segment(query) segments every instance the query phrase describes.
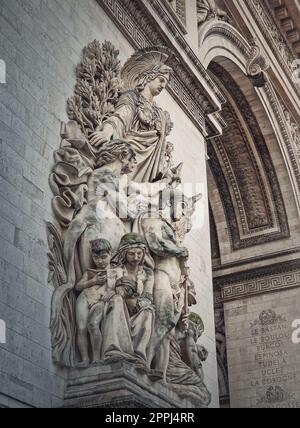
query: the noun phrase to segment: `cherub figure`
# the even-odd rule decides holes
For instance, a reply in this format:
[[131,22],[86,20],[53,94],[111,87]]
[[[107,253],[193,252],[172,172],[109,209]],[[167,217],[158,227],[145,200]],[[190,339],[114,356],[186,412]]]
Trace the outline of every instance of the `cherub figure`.
[[112,248],[110,244],[107,240],[99,239],[91,242],[91,253],[96,269],[88,269],[84,274],[81,280],[76,284],[75,288],[80,294],[76,303],[76,317],[78,333],[77,342],[83,364],[89,364],[88,345],[88,333],[89,333],[92,349],[92,363],[96,363],[100,362],[101,356],[102,335],[100,329],[102,321],[105,315],[107,304],[114,295],[116,282],[122,275],[122,270],[118,269],[111,269],[110,266]]

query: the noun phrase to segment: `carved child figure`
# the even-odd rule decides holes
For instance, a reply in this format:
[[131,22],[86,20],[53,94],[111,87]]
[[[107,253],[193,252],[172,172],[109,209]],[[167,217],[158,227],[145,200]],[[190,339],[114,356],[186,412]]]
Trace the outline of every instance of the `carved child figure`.
[[107,304],[111,298],[115,295],[115,285],[117,280],[121,277],[123,273],[121,269],[111,269],[110,266],[112,248],[110,244],[107,240],[100,239],[91,242],[91,253],[96,269],[88,269],[76,286],[76,290],[81,292],[76,303],[76,315],[78,334],[77,342],[83,364],[89,364],[88,345],[88,333],[89,333],[92,349],[92,363],[96,363],[100,361],[102,339],[102,335],[100,329],[101,323],[105,315]]

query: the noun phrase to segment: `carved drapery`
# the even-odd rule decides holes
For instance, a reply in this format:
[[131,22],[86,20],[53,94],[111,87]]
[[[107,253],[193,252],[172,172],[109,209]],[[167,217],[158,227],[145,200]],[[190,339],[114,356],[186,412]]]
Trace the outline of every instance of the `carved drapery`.
[[[191,230],[191,217],[202,194],[187,198],[179,187],[182,164],[174,168],[171,156],[173,146],[165,141],[172,129],[171,117],[153,101],[169,83],[174,72],[171,66],[173,55],[168,48],[158,47],[145,48],[134,53],[121,68],[118,58],[119,53],[109,41],[101,44],[95,40],[84,49],[81,63],[77,69],[77,80],[74,96],[68,100],[68,113],[70,122],[61,127],[61,146],[54,156],[55,164],[49,181],[54,194],[53,203],[55,218],[60,228],[49,223],[47,227],[49,246],[49,280],[55,287],[52,300],[50,329],[52,334],[53,358],[56,364],[67,367],[85,368],[93,364],[105,364],[125,360],[141,371],[153,382],[162,379],[181,397],[188,399],[196,406],[207,406],[212,398],[204,383],[202,365],[207,357],[207,351],[197,343],[205,328],[199,315],[191,313],[189,308],[196,303],[194,285],[189,277],[188,251],[183,245],[184,236]],[[176,332],[171,339],[170,331]]]
[[[183,35],[178,32],[178,27],[174,24],[173,19],[166,14],[165,8],[161,0],[146,0],[158,15],[164,22],[170,32],[170,39],[166,39],[166,36],[161,29],[157,27],[149,17],[145,9],[145,0],[98,0],[102,7],[104,8],[134,47],[140,49],[150,45],[167,45],[174,50],[173,38],[179,44],[180,50],[184,51],[199,74],[197,78],[191,68],[185,65],[186,61],[182,58],[179,49],[176,53],[171,65],[174,70],[174,75],[168,89],[183,110],[193,122],[198,129],[206,136],[211,137],[215,135],[219,135],[221,130],[224,125],[218,114],[211,115],[220,109],[221,104],[225,101],[222,94],[217,86],[209,76],[198,57],[191,48]],[[213,97],[207,95],[207,89],[214,94]],[[217,98],[217,104],[213,99]]]

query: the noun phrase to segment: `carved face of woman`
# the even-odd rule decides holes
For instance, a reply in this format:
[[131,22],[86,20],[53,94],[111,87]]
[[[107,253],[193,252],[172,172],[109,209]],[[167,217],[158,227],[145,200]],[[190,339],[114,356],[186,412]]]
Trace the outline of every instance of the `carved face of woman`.
[[165,89],[169,82],[168,78],[166,76],[160,75],[153,80],[148,83],[148,87],[153,97],[157,96]]
[[127,251],[126,258],[127,263],[132,266],[135,267],[141,264],[142,261],[144,256],[144,251],[140,248],[132,248]]

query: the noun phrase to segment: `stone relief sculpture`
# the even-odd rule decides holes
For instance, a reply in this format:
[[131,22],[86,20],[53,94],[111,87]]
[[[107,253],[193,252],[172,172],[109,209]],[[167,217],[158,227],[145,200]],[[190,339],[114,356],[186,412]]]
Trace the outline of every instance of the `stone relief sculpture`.
[[[53,192],[53,209],[57,225],[47,224],[49,248],[49,280],[55,287],[52,300],[50,329],[52,336],[53,359],[57,365],[79,368],[111,363],[116,360],[126,360],[147,375],[151,381],[161,381],[170,385],[184,385],[182,395],[188,397],[190,390],[197,403],[205,406],[209,404],[210,396],[203,382],[202,363],[205,359],[206,351],[196,344],[200,335],[190,333],[197,323],[189,319],[189,307],[196,303],[194,284],[190,281],[187,263],[189,254],[183,243],[184,237],[191,229],[191,219],[201,195],[186,197],[180,186],[182,163],[174,169],[171,153],[175,147],[166,140],[172,129],[171,117],[155,103],[154,99],[168,84],[173,72],[168,63],[171,52],[164,48],[148,48],[134,53],[121,70],[117,50],[107,41],[103,45],[94,40],[83,52],[83,59],[77,70],[77,82],[74,95],[68,102],[69,123],[61,125],[61,148],[54,153],[55,164],[50,177],[50,185]],[[172,357],[178,346],[177,360],[181,362],[182,379],[172,376]],[[183,324],[189,325],[183,333],[180,329]],[[186,347],[184,354],[182,342]]]
[[211,396],[204,383],[204,375],[202,365],[207,358],[208,354],[206,349],[197,343],[204,331],[204,326],[202,320],[197,314],[192,313],[182,317],[177,325],[171,341],[169,363],[167,373],[167,380],[171,383],[173,388],[177,391],[184,397],[189,396],[196,406],[206,405],[210,404]]
[[115,295],[115,289],[117,280],[123,277],[123,273],[121,269],[110,269],[110,264],[112,253],[112,248],[109,242],[103,239],[99,239],[91,242],[91,253],[96,269],[88,269],[84,274],[80,281],[76,284],[75,289],[80,293],[76,301],[77,344],[83,364],[89,364],[88,341],[88,332],[92,348],[92,363],[96,363],[101,361],[101,350],[103,339],[102,323],[106,317],[107,309],[107,304],[111,298]]
[[160,94],[167,85],[173,72],[166,64],[168,57],[168,51],[155,51],[153,48],[133,55],[124,66],[121,73],[121,77],[124,83],[125,91],[120,97],[112,114],[103,122],[103,126],[94,133],[90,141],[93,147],[98,147],[105,142],[117,138],[126,139],[131,145],[137,156],[137,169],[131,176],[135,181],[146,182],[151,182],[159,176],[163,177],[169,169],[165,164],[167,149],[166,137],[170,134],[173,126],[169,114],[158,107],[154,101],[155,97]]
[[216,19],[224,21],[229,22],[229,17],[227,13],[218,7],[215,0],[197,0],[197,14],[198,26],[200,26],[205,22],[212,19]]
[[153,332],[154,322],[154,308],[153,304],[154,282],[154,277],[153,270],[145,266],[145,262],[146,256],[151,259],[146,243],[142,237],[133,233],[124,236],[121,240],[120,245],[114,257],[113,262],[123,270],[123,274],[116,286],[116,295],[111,299],[110,309],[105,321],[107,328],[104,341],[103,354],[104,359],[116,357],[132,356],[146,366],[148,345]]

